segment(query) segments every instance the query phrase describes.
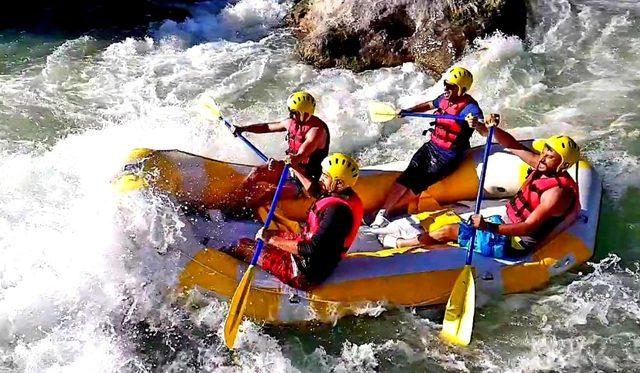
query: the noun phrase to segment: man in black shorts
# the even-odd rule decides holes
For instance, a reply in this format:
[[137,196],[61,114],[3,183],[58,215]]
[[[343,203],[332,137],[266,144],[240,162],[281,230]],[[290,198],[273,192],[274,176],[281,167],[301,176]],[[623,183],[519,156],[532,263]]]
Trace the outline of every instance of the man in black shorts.
[[436,109],[436,114],[446,114],[464,117],[465,121],[445,119],[437,119],[434,124],[434,128],[430,141],[426,142],[413,156],[407,168],[398,178],[392,187],[381,210],[379,210],[371,226],[376,227],[386,226],[389,222],[387,214],[393,209],[407,204],[430,186],[453,172],[459,165],[464,157],[464,152],[470,148],[469,141],[475,127],[483,117],[482,111],[477,103],[467,92],[471,87],[473,80],[472,74],[463,67],[454,67],[445,74],[444,85],[444,93],[434,100],[419,104],[409,109],[400,111],[400,117],[405,112],[422,112]]

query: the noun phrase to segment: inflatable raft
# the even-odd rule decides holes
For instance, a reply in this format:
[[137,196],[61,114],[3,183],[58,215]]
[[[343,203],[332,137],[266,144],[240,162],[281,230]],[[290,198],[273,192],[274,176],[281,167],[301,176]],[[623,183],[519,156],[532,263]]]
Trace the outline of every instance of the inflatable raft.
[[[285,285],[269,274],[258,269],[245,314],[259,321],[282,323],[316,320],[330,322],[342,316],[360,312],[373,306],[396,307],[436,305],[446,303],[455,280],[464,265],[466,251],[451,244],[447,251],[440,247],[397,249],[382,249],[375,237],[362,235],[327,281],[312,291],[304,292]],[[543,287],[550,279],[588,260],[594,252],[602,189],[600,178],[588,162],[582,160],[568,171],[577,180],[582,210],[576,222],[531,254],[513,261],[474,254],[473,265],[478,293],[488,295],[527,292]],[[175,201],[198,211],[224,210],[234,203],[232,196],[254,167],[218,161],[175,150],[136,149],[132,151],[122,174],[114,183],[121,192],[143,189],[168,195]],[[242,237],[252,237],[266,214],[266,206],[250,206],[256,221],[238,222],[222,219],[220,214],[199,213],[185,216],[184,243],[174,249],[181,252],[181,271],[175,283],[183,290],[197,288],[223,298],[231,297],[248,265],[217,250],[220,246]],[[409,214],[450,208],[460,213],[473,211],[481,166],[483,148],[472,148],[459,169],[421,194],[418,201],[409,206]],[[505,201],[516,193],[527,175],[528,166],[496,144],[490,156],[485,189],[484,216],[492,215],[504,208]],[[356,188],[363,201],[367,213],[377,210],[381,205],[390,187],[404,165],[393,164],[363,169]],[[304,199],[281,200],[277,212],[277,228],[295,231],[298,227],[297,221],[303,221],[312,200]]]

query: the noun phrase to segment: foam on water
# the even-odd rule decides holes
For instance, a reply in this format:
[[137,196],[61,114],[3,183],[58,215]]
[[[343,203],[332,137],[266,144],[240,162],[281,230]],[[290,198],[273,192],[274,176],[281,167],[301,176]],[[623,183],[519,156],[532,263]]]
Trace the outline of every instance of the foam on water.
[[291,5],[291,0],[243,0],[222,7],[224,3],[215,1],[203,3],[202,5],[192,8],[192,16],[185,21],[179,23],[169,20],[164,22],[154,34],[158,37],[177,37],[189,43],[222,39],[234,41],[245,41],[260,38],[273,29],[281,24]]
[[527,332],[524,337],[531,349],[517,358],[506,361],[510,371],[535,370],[623,370],[633,370],[637,365],[640,357],[634,353],[638,347],[637,337],[634,327],[640,320],[640,298],[637,292],[637,286],[640,274],[637,267],[633,270],[620,267],[620,257],[611,255],[599,263],[593,265],[594,272],[579,277],[565,288],[556,287],[546,291],[544,295],[528,306],[514,308],[511,312],[527,314]]
[[[367,164],[407,159],[423,141],[424,121],[412,119],[382,125],[370,123],[365,114],[368,100],[384,100],[402,108],[436,96],[443,86],[411,65],[356,74],[336,69],[318,71],[296,61],[293,37],[285,30],[275,30],[290,3],[272,0],[243,0],[227,5],[214,2],[194,6],[193,17],[182,23],[164,22],[147,38],[125,40],[108,45],[89,37],[67,40],[45,59],[16,74],[0,76],[0,116],[0,131],[9,135],[0,141],[0,256],[0,367],[20,371],[145,371],[152,370],[211,371],[240,365],[258,371],[332,370],[367,371],[394,368],[504,371],[630,369],[638,364],[637,324],[640,320],[637,271],[631,261],[637,251],[637,215],[628,210],[616,225],[629,247],[606,247],[621,254],[593,265],[592,273],[569,275],[541,293],[513,296],[479,309],[474,344],[465,350],[444,346],[438,339],[437,312],[382,311],[376,306],[362,311],[368,315],[339,321],[335,327],[318,326],[310,330],[267,328],[248,322],[239,342],[243,347],[232,357],[220,343],[227,304],[194,292],[184,301],[171,292],[183,256],[170,248],[181,243],[183,224],[176,206],[160,197],[136,196],[117,200],[109,186],[130,148],[174,148],[221,159],[257,163],[257,159],[221,126],[207,122],[199,113],[198,96],[206,91],[216,97],[234,123],[249,123],[286,117],[285,99],[292,90],[307,89],[318,98],[318,114],[330,124],[333,150],[353,152]],[[640,150],[637,108],[640,41],[636,38],[640,25],[635,2],[592,1],[575,4],[562,0],[536,2],[527,41],[497,34],[484,39],[461,61],[472,70],[477,81],[472,91],[485,110],[502,112],[506,127],[522,138],[565,132],[577,138],[604,177],[610,197],[635,200],[631,186],[637,185]],[[281,134],[249,137],[270,156],[281,156],[285,145]]]

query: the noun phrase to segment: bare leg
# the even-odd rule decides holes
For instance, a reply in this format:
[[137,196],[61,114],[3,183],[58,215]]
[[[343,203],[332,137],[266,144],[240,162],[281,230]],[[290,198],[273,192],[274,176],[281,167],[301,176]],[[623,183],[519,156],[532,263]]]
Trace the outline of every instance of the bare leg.
[[253,257],[255,249],[255,241],[247,238],[243,238],[238,241],[235,245],[228,247],[223,248],[220,250],[237,259],[241,260],[245,262],[250,263]]
[[398,238],[396,242],[396,247],[399,248],[408,247],[419,246],[428,245],[426,244],[421,242],[420,237],[414,237],[412,238]]
[[371,227],[383,227],[389,224],[388,216],[390,208],[391,210],[409,189],[400,184],[395,181],[386,197],[385,201],[381,209],[377,211],[377,212],[373,220],[370,224]]
[[398,182],[394,182],[387,196],[382,208],[377,213],[371,226],[378,227],[382,227],[389,223],[388,218],[390,216],[399,208],[407,205],[412,200],[416,198],[416,195],[409,189]]
[[[295,262],[292,254],[271,246],[265,244],[257,261],[257,265],[262,269],[278,278],[282,282],[294,287],[305,290],[310,286],[304,275],[294,273]],[[243,238],[234,246],[227,248],[222,251],[233,257],[242,260],[247,263],[250,263],[255,251],[256,243],[254,240]]]
[[240,210],[246,207],[256,206],[263,202],[263,200],[267,200],[272,196],[282,172],[282,168],[276,167],[270,170],[266,165],[256,168],[249,174],[236,191],[229,196],[229,205],[228,210],[233,211]]
[[388,211],[394,207],[402,198],[407,192],[411,192],[406,187],[396,182],[394,182],[387,196],[382,208]]
[[459,224],[449,224],[435,231],[428,233],[426,232],[416,237],[408,239],[398,238],[396,245],[397,247],[426,246],[434,245],[438,243],[444,243],[458,240]]
[[[252,260],[255,252],[257,241],[247,238],[243,238],[238,241],[236,245],[227,248],[222,251],[237,259],[244,261],[249,264]],[[262,267],[263,261],[263,257],[273,250],[278,250],[271,247],[265,244],[262,249],[260,257],[258,258],[257,265]]]
[[449,224],[441,228],[428,233],[424,235],[427,236],[431,239],[437,242],[448,242],[457,241],[459,232],[459,224]]
[[413,193],[410,189],[406,189],[405,191],[396,202],[393,206],[388,207],[387,210],[388,211],[387,215],[391,216],[391,215],[394,211],[407,206],[413,200],[417,198],[417,195]]
[[[267,188],[260,189],[261,194],[253,197],[254,198],[247,203],[247,207],[256,207],[263,206],[268,203],[271,203],[274,196],[277,185],[274,185]],[[280,198],[282,200],[288,200],[295,199],[299,197],[299,193],[297,187],[290,183],[286,183],[281,191]]]

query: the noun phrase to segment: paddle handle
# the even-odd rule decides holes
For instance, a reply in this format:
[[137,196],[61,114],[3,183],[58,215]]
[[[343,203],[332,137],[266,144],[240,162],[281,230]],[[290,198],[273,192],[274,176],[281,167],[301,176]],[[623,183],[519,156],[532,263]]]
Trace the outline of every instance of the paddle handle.
[[[257,148],[248,140],[241,134],[235,132],[234,136],[238,138],[244,142],[255,154],[265,162],[268,162],[268,157]],[[220,116],[219,115],[219,119],[224,123],[227,128],[231,131],[233,130],[233,125],[230,124],[224,117]]]
[[[275,214],[277,204],[280,198],[281,193],[284,186],[287,180],[289,172],[289,165],[287,164],[284,169],[280,177],[280,179],[267,215],[264,225],[264,229],[267,229],[271,223]],[[264,244],[263,240],[259,239],[257,242],[256,249],[254,255],[250,264],[255,266],[257,262]]]
[[422,117],[426,118],[443,119],[448,119],[460,121],[465,121],[465,118],[461,116],[452,115],[448,114],[436,114],[428,113],[406,112],[402,112],[402,115],[406,117],[406,116],[411,117]]
[[[494,127],[490,126],[488,134],[484,149],[483,160],[483,164],[480,178],[479,187],[477,195],[475,208],[474,210],[474,214],[479,214],[484,193],[484,187],[487,169],[488,161],[491,149]],[[472,256],[474,251],[475,240],[476,236],[475,230],[470,241],[470,246],[467,254],[466,265],[470,265],[472,260]]]

